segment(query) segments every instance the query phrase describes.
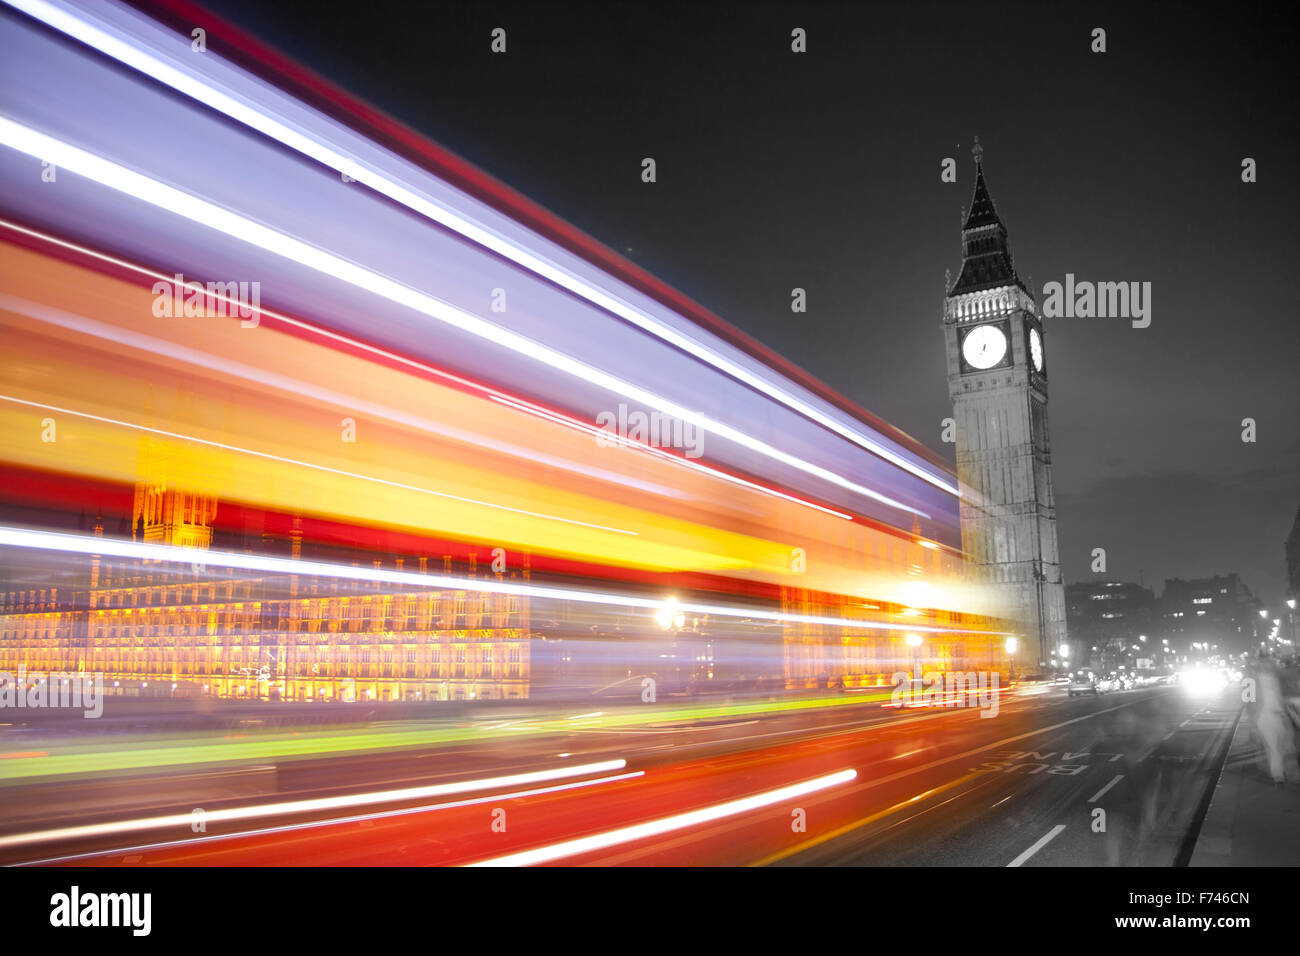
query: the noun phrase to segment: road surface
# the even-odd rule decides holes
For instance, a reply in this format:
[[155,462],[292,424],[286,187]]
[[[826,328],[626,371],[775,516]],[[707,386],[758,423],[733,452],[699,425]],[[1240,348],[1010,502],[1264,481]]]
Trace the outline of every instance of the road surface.
[[[116,745],[135,766],[40,776],[34,768],[59,757],[59,740],[6,754],[0,777],[0,861],[121,865],[421,865],[425,864],[782,865],[1166,866],[1186,861],[1202,803],[1239,712],[1235,698],[1192,699],[1177,688],[1162,687],[1071,699],[1057,688],[1035,695],[1004,694],[995,717],[975,707],[893,709],[877,699],[820,698],[786,710],[746,701],[681,710],[575,712],[563,716],[521,708],[441,726],[392,724],[341,731],[277,730],[278,738],[301,738],[298,752],[246,758],[242,746],[262,746],[259,732],[219,734],[234,759],[150,766],[173,751],[129,736],[97,743],[101,751]],[[179,733],[167,742],[191,747],[193,736]],[[360,740],[386,748],[359,752]]]

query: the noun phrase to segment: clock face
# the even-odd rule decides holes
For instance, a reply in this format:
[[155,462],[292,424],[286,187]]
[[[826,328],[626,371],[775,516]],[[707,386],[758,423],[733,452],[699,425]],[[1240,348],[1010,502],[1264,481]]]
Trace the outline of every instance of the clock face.
[[965,360],[971,367],[981,370],[991,368],[1001,362],[1007,352],[1007,340],[1000,328],[990,325],[977,327],[967,334],[962,343],[962,353]]
[[1039,331],[1035,328],[1031,328],[1029,332],[1029,341],[1032,363],[1035,370],[1041,373],[1043,370],[1043,347],[1041,337]]

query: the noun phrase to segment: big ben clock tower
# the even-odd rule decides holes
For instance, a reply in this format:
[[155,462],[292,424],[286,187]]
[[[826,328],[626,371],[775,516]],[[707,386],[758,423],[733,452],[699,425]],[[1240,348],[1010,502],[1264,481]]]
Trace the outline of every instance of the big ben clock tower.
[[964,260],[960,274],[948,290],[943,315],[950,397],[954,406],[963,547],[981,584],[991,590],[998,613],[1012,621],[1022,636],[1015,654],[1015,670],[1035,670],[1055,654],[1065,639],[1065,605],[1057,537],[1047,413],[1048,357],[1035,299],[1015,271],[1006,231],[989,194],[982,167],[982,147],[975,141],[976,178],[973,199],[962,230]]

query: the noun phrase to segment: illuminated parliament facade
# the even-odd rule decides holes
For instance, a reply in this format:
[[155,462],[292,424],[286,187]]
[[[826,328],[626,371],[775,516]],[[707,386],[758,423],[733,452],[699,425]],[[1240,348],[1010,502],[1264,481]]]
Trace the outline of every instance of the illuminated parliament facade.
[[[404,701],[521,698],[529,695],[528,607],[526,598],[480,591],[412,588],[314,575],[264,575],[200,562],[211,544],[218,501],[169,486],[164,479],[137,483],[130,533],[134,541],[184,546],[196,552],[193,564],[91,556],[71,586],[0,591],[0,673],[102,673],[108,694],[126,696],[204,696],[239,699],[301,701]],[[447,555],[431,569],[426,557],[412,559],[411,571],[481,575],[471,556],[461,563]],[[244,549],[301,557],[301,532],[294,532],[288,542],[260,539]],[[493,577],[527,579],[526,567]],[[403,570],[406,559],[389,557],[389,569]],[[95,519],[93,534],[103,536],[103,518]],[[369,556],[377,568],[385,561]]]

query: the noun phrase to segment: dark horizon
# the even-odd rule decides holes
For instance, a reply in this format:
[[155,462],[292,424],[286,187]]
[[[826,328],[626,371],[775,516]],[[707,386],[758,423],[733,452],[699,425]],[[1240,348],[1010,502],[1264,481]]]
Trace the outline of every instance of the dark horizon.
[[[704,8],[671,19],[648,7],[624,4],[613,17],[592,8],[445,5],[422,10],[367,8],[367,16],[313,16],[305,6],[234,1],[208,6],[568,220],[952,461],[952,448],[940,442],[940,421],[950,414],[940,322],[945,270],[960,269],[960,209],[971,201],[973,135],[980,137],[989,189],[1008,230],[1017,269],[1042,304],[1043,285],[1066,278],[1152,283],[1152,324],[1141,330],[1120,319],[1048,319],[1049,407],[1063,568],[1068,582],[1092,580],[1091,549],[1107,549],[1107,576],[1160,588],[1165,580],[1236,573],[1266,603],[1283,596],[1283,544],[1300,501],[1300,428],[1294,417],[1294,363],[1300,336],[1288,315],[1287,268],[1297,252],[1298,190],[1285,171],[1297,139],[1288,69],[1264,6],[1224,20],[1201,8],[1098,6],[1057,10],[1028,5],[989,11],[942,5]],[[789,312],[793,287],[807,289],[808,314]],[[490,30],[507,29],[507,54],[489,52]],[[940,163],[949,156],[957,162],[957,183],[940,182]],[[655,157],[659,181],[641,183],[640,160]],[[808,53],[789,51],[793,27],[807,30]],[[1107,53],[1090,52],[1091,30],[1107,30]],[[1242,158],[1257,160],[1258,182],[1242,183]],[[1257,422],[1257,443],[1240,441],[1244,417]]]

